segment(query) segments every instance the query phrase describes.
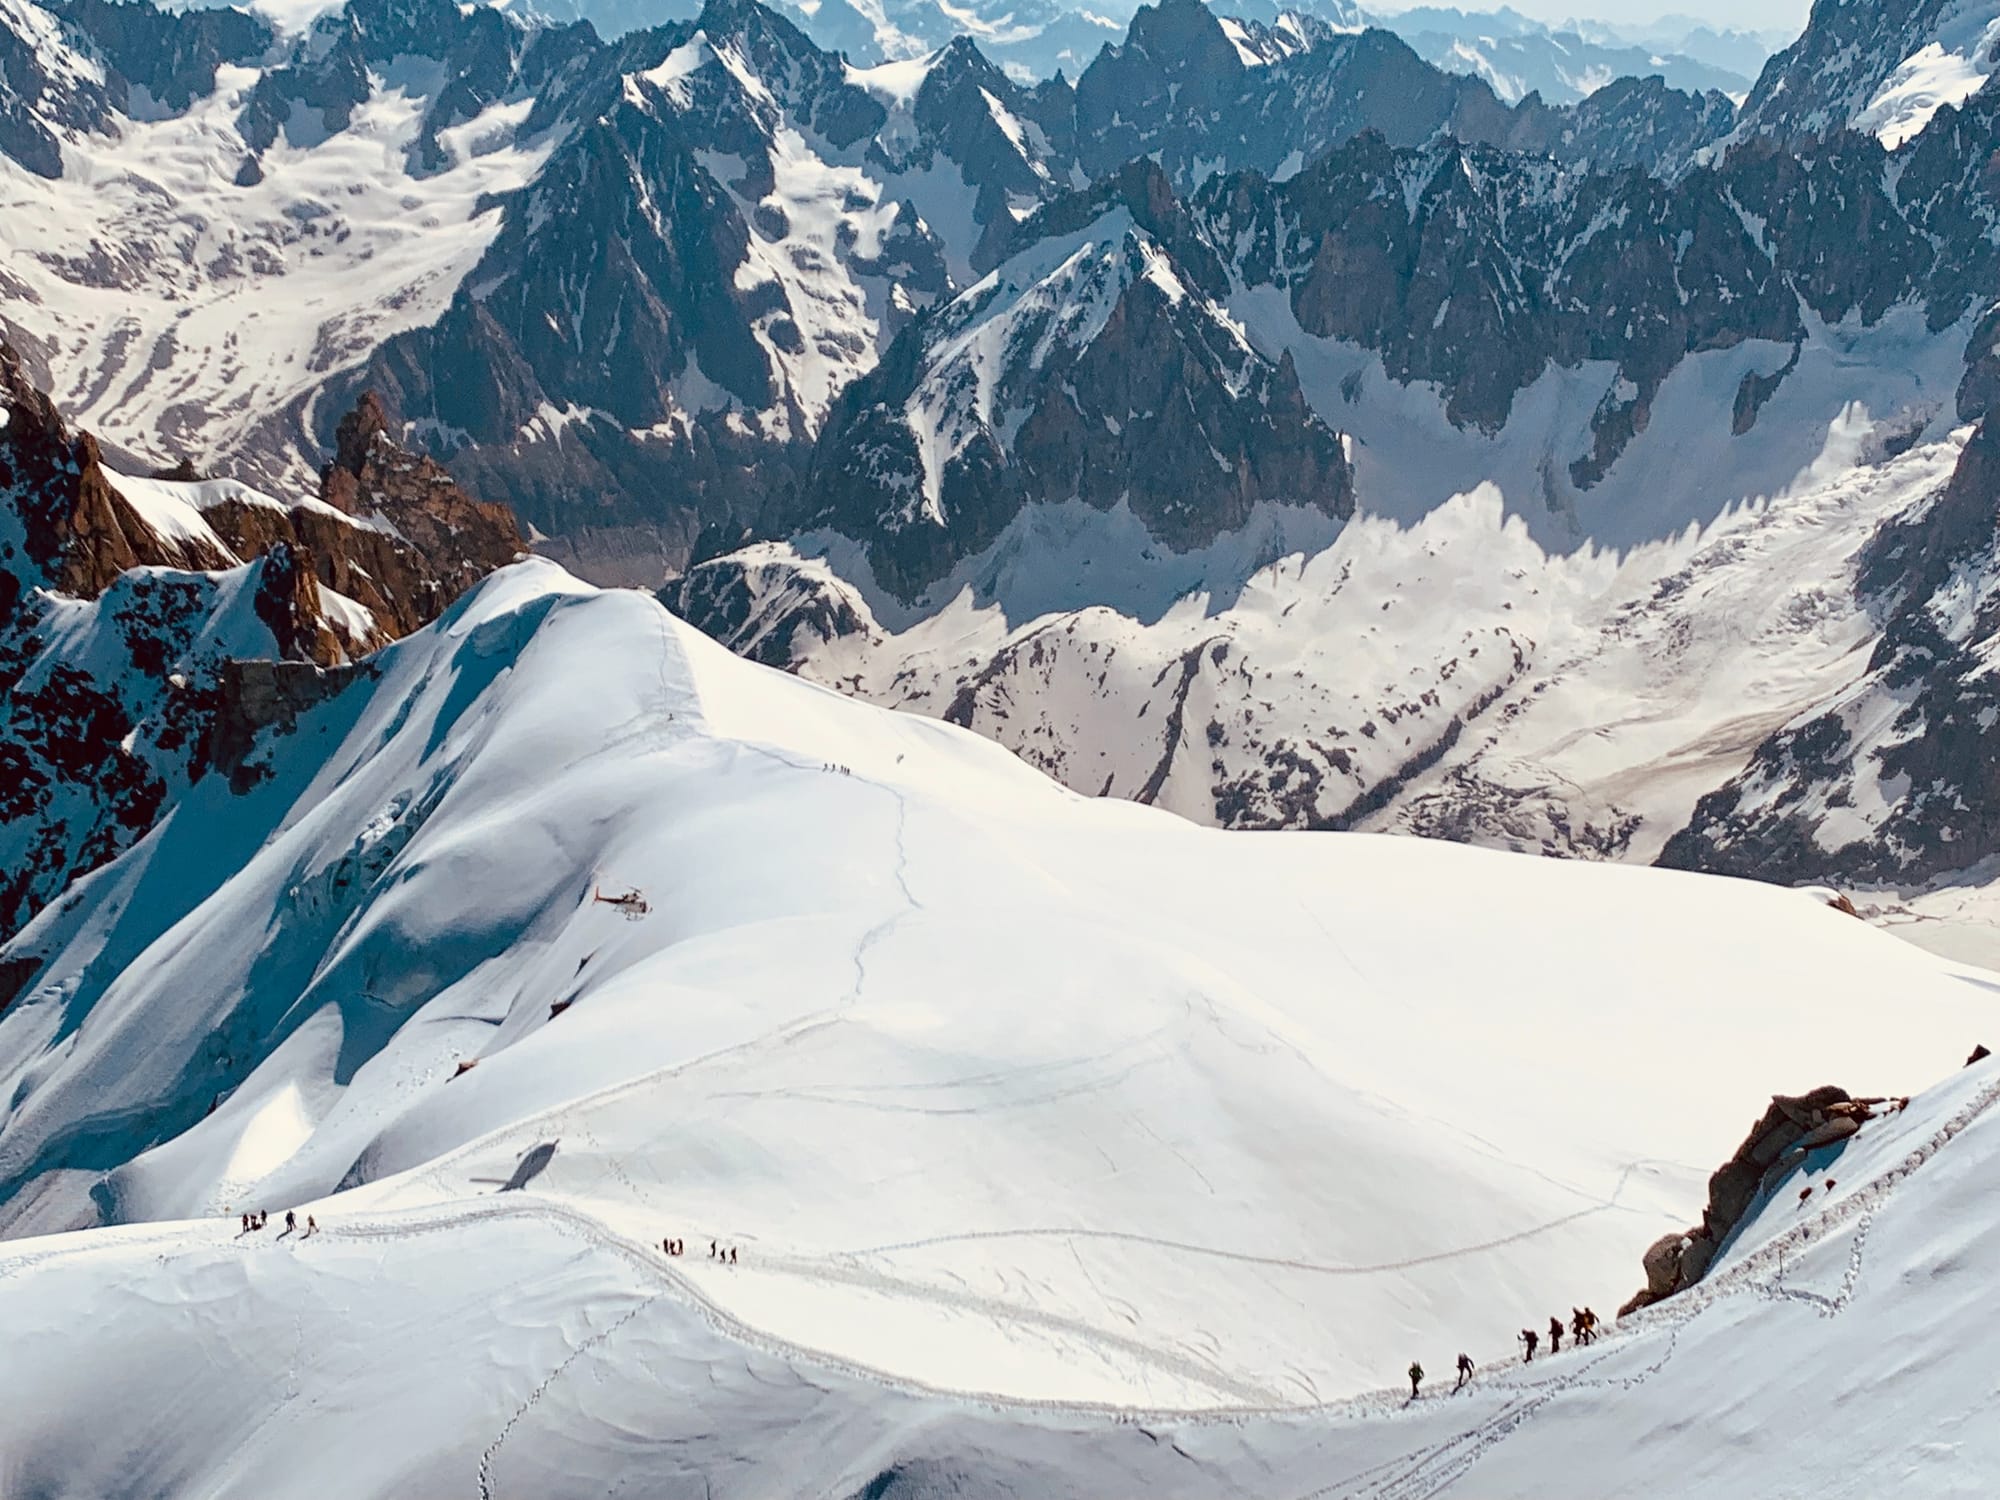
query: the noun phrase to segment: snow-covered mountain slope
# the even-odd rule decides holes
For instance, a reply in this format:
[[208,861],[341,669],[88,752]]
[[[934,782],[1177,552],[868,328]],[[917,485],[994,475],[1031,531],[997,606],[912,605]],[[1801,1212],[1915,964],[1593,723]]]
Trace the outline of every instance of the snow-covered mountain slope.
[[[1198,821],[1238,827],[1362,827],[1422,833],[1568,856],[1649,860],[1778,725],[1839,695],[1862,674],[1881,627],[1857,560],[1881,527],[1922,514],[1959,459],[1964,434],[1869,467],[1831,454],[1824,477],[1677,539],[1621,553],[1544,551],[1489,485],[1404,524],[1376,516],[1354,522],[1332,542],[1271,512],[1241,536],[1251,567],[1233,571],[1218,552],[1192,564],[1188,579],[1145,566],[1121,589],[1132,546],[1115,522],[1077,510],[1024,518],[1012,534],[931,591],[929,609],[909,610],[839,580],[867,573],[836,547],[819,559],[776,545],[698,567],[668,596],[675,607],[738,650],[871,699],[947,718],[991,736],[1079,791],[1156,802]],[[1038,560],[1030,577],[1014,576],[1016,553]]]
[[[774,0],[772,7],[827,50],[840,52],[858,66],[905,62],[936,51],[961,38],[971,41],[1017,82],[1030,84],[1062,72],[1073,78],[1088,66],[1102,46],[1120,37],[1133,7],[1129,3],[1106,6],[1065,4],[1055,0],[823,0]],[[588,19],[606,38],[696,17],[702,0],[543,0],[535,9],[551,17]]]
[[7,0],[0,7],[0,156],[40,177],[52,179],[62,174],[62,138],[107,127],[118,105],[117,91],[99,60],[73,44],[53,14],[28,0]]
[[903,598],[914,598],[995,539],[1026,506],[1077,501],[1102,509],[1123,506],[1166,548],[1187,552],[1241,527],[1260,506],[1309,507],[1337,520],[1352,511],[1351,470],[1340,437],[1309,410],[1290,364],[1261,357],[1221,304],[1229,286],[1221,264],[1195,231],[1158,168],[1143,160],[1090,192],[1055,204],[1019,226],[1016,253],[893,347],[879,371],[846,391],[806,480],[819,509],[807,522],[867,539],[872,576]]
[[[21,1393],[0,1418],[14,1475],[108,1494],[318,1484],[371,1495],[475,1480],[482,1494],[566,1493],[612,1476],[661,1484],[738,1451],[724,1485],[846,1494],[921,1483],[939,1431],[987,1434],[959,1463],[1109,1477],[1171,1431],[1193,1492],[1240,1491],[1250,1470],[1338,1486],[1349,1471],[1491,1461],[1494,1494],[1518,1492],[1502,1440],[1531,1399],[1551,1430],[1599,1422],[1612,1391],[1702,1379],[1747,1315],[1800,1340],[1843,1337],[1796,1305],[1838,1254],[1827,1299],[1944,1318],[1979,1266],[1921,1298],[1888,1292],[1945,1232],[1939,1208],[1890,1217],[1934,1182],[1963,1183],[1990,1075],[1972,1072],[1855,1138],[1839,1202],[1773,1284],[1778,1204],[1744,1236],[1742,1266],[1589,1355],[1493,1378],[1483,1394],[1397,1412],[1374,1392],[1414,1353],[1442,1371],[1458,1347],[1499,1365],[1519,1325],[1623,1296],[1653,1235],[1690,1219],[1707,1177],[1775,1087],[1897,1090],[1947,1073],[1992,1012],[1985,987],[1799,892],[1691,875],[1525,859],[1415,840],[1221,834],[1123,803],[1076,798],[962,730],[871,708],[734,659],[637,594],[596,594],[538,562],[499,574],[251,757],[269,773],[242,792],[204,781],[134,851],[85,881],[4,951],[36,971],[0,1021],[3,1199],[13,1233],[85,1222],[192,1219],[9,1247],[0,1286]],[[1886,1199],[1868,1247],[1889,1278],[1844,1291],[1842,1225]],[[77,1425],[79,1383],[91,1369],[127,1415],[113,1438]],[[1122,1411],[1289,1410],[1287,1421],[1116,1423]],[[238,1211],[310,1212],[318,1234],[238,1233]],[[1887,1183],[1960,1115],[1975,1123],[1892,1195]],[[243,1343],[190,1397],[188,1351]],[[1603,1468],[1572,1467],[1579,1484],[1630,1473],[1605,1426]],[[521,1192],[489,1192],[546,1142]],[[372,1440],[336,1467],[332,1448],[364,1422]],[[1738,1446],[1735,1464],[1777,1462],[1771,1440]]]
[[[696,17],[617,39],[445,0],[357,0],[323,15],[161,11],[94,0],[11,1],[0,27],[36,58],[35,78],[101,79],[89,109],[51,84],[20,95],[60,168],[0,143],[8,324],[66,405],[145,467],[189,455],[276,493],[305,490],[338,417],[365,387],[381,391],[391,422],[478,493],[504,501],[578,566],[653,584],[715,536],[781,538],[827,518],[808,476],[844,465],[825,435],[841,396],[877,367],[903,328],[961,294],[1018,247],[1017,224],[1145,157],[1156,159],[1234,284],[1221,297],[1259,357],[1295,371],[1320,424],[1439,459],[1395,466],[1431,504],[1493,476],[1545,541],[1649,541],[1793,479],[1798,441],[1727,442],[1760,417],[1829,348],[1877,414],[1907,399],[1942,414],[1945,367],[1965,352],[1996,285],[1990,98],[1974,94],[1892,154],[1860,137],[1797,150],[1762,139],[1723,155],[1729,102],[1628,78],[1570,107],[1503,103],[1484,82],[1446,73],[1346,13],[1221,18],[1196,0],[1148,4],[1076,79],[1022,87],[967,37],[870,66],[830,53],[781,15],[743,0],[713,0]],[[1670,465],[1669,499],[1642,481],[1643,435],[1665,428],[1756,464]],[[1510,451],[1534,457],[1528,483],[1459,463],[1536,400]],[[1702,397],[1667,423],[1661,384],[1692,360]],[[1205,541],[1257,498],[1237,495],[1189,528]],[[1069,473],[1071,454],[1035,452],[1040,470]],[[1412,516],[1404,497],[1375,497],[1378,510]]]
[[1993,0],[1817,0],[1801,39],[1770,60],[1745,105],[1739,133],[1784,137],[1813,136],[1848,128],[1875,134],[1891,149],[1918,134],[1941,107],[1960,104],[1979,91],[2000,64],[2000,5]]
[[548,534],[580,531],[579,494],[597,495],[586,524],[661,528],[796,507],[800,472],[835,394],[870,368],[901,326],[969,279],[987,235],[1075,184],[1073,146],[1065,133],[1068,86],[1022,91],[965,42],[905,63],[860,69],[818,49],[785,20],[752,4],[714,0],[694,25],[635,35],[597,63],[583,123],[511,211],[505,228],[439,323],[391,340],[353,380],[378,386],[481,493],[505,497]]
[[1703,800],[1690,826],[1666,852],[1672,863],[1744,872],[1781,867],[1790,874],[1908,886],[1982,865],[2000,852],[1989,736],[2000,713],[1991,675],[2000,632],[2000,540],[1994,521],[2000,506],[2000,423],[1989,417],[1968,441],[1950,478],[1871,540],[1858,578],[1884,621],[1864,668],[1808,712],[1776,727],[1742,775]]
[[384,57],[358,60],[360,101],[324,93],[321,80],[300,83],[324,111],[285,99],[284,71],[225,63],[183,109],[135,101],[64,141],[60,176],[50,181],[0,152],[0,283],[8,291],[5,319],[48,376],[53,393],[75,418],[113,443],[163,463],[185,455],[205,464],[228,454],[270,488],[308,487],[313,474],[287,442],[317,430],[311,400],[330,374],[359,361],[389,335],[436,320],[500,226],[493,198],[523,186],[548,156],[548,134],[522,131],[528,99],[505,96],[451,118],[452,72],[437,59],[412,57],[398,70]]
[[[1747,1232],[1755,1242],[1698,1290],[1630,1320],[1591,1349],[1519,1366],[1504,1345],[1474,1347],[1482,1369],[1462,1395],[1439,1388],[1454,1346],[1420,1351],[1433,1374],[1420,1402],[1384,1391],[1307,1415],[1216,1418],[953,1400],[749,1336],[701,1297],[734,1273],[646,1256],[521,1195],[478,1211],[329,1223],[303,1245],[197,1223],[40,1241],[0,1260],[0,1291],[29,1381],[7,1412],[16,1471],[28,1485],[121,1497],[173,1491],[309,1497],[335,1473],[345,1494],[571,1495],[636,1488],[721,1496],[911,1494],[1424,1495],[1455,1488],[1500,1500],[1586,1500],[1673,1485],[1725,1500],[1764,1500],[1775,1493],[1981,1495],[1996,1470],[1982,1329],[1997,1240],[1982,1179],[1995,1168],[1991,1065],[1955,1077],[1814,1170],[1812,1201],[1776,1194]],[[113,1392],[123,1420],[88,1432],[76,1417]],[[192,1351],[207,1356],[204,1380],[191,1389],[184,1374]],[[1841,1421],[1815,1418],[1833,1390],[1843,1394]]]
[[[1044,206],[1002,241],[1010,262],[915,326],[873,373],[846,390],[819,441],[799,505],[766,509],[756,529],[830,554],[847,581],[933,612],[969,580],[994,598],[986,555],[1024,503],[1128,506],[1147,526],[1125,558],[1064,607],[1120,604],[1123,569],[1196,554],[1247,525],[1261,503],[1322,506],[1298,473],[1271,478],[1320,426],[1350,435],[1358,504],[1410,524],[1454,496],[1491,481],[1543,547],[1641,546],[1711,522],[1734,506],[1825,480],[1842,458],[1941,438],[1991,401],[1981,290],[2000,264],[1974,119],[1955,117],[1893,164],[1867,141],[1810,164],[1756,150],[1678,179],[1569,173],[1547,161],[1446,142],[1402,151],[1364,135],[1279,183],[1249,172],[1210,180],[1185,203],[1146,165]],[[1132,328],[1090,298],[1119,282],[1074,259],[1117,202],[1142,217],[1148,260],[1191,289],[1157,355],[1126,357]],[[1908,254],[1844,265],[1825,253],[1823,235],[1834,221]],[[1226,466],[1208,494],[1185,504],[1204,451]],[[1146,383],[1171,371],[1196,399],[1166,401]],[[1079,365],[1048,350],[1087,347],[1116,356]],[[1051,344],[1044,323],[1064,316],[1076,330]],[[1025,577],[1034,560],[1017,544],[1007,570]],[[866,552],[864,575],[827,531]],[[1769,224],[1744,217],[1745,200],[1771,207]],[[1203,584],[1177,561],[1159,575]],[[1189,441],[1157,442],[1167,425]]]

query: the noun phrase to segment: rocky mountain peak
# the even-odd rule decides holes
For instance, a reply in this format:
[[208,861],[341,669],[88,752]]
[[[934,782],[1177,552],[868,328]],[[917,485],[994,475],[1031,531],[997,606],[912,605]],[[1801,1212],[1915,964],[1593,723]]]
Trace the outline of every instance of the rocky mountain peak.
[[388,442],[389,419],[379,394],[371,388],[362,392],[353,408],[342,417],[336,428],[335,456],[322,473],[321,498],[341,509],[351,511],[355,487],[336,477],[341,473],[357,481],[370,464],[378,444]]
[[1245,70],[1242,59],[1228,39],[1220,20],[1203,0],[1158,0],[1157,4],[1139,7],[1134,15],[1125,45],[1153,59],[1171,74],[1209,79],[1219,83],[1232,81]]
[[93,435],[72,429],[12,348],[0,342],[0,934],[9,934],[71,880],[117,854],[150,828],[183,788],[206,773],[233,701],[226,685],[231,661],[247,657],[288,662],[310,679],[320,669],[340,668],[435,617],[473,581],[526,550],[510,511],[466,496],[439,465],[397,447],[384,403],[370,395],[345,417],[325,485],[344,507],[306,501],[289,506],[232,481],[201,478],[185,466],[148,479],[121,474],[107,464]]
[[406,450],[391,437],[391,418],[379,394],[369,389],[337,425],[334,459],[321,469],[320,500],[344,514],[363,517],[378,516],[390,522],[401,540],[417,554],[417,567],[396,570],[408,578],[407,629],[431,617],[472,582],[528,551],[511,508],[477,500],[461,489],[447,469],[429,456]]
[[1815,0],[1806,28],[1795,43],[1769,60],[1744,105],[1740,135],[1767,135],[1786,140],[1823,137],[1849,127],[1876,133],[1892,148],[1915,135],[1939,108],[1969,98],[2000,65],[2000,5],[1993,0]]
[[7,508],[16,538],[0,557],[0,618],[5,618],[25,590],[45,586],[77,598],[94,598],[125,570],[144,565],[190,568],[224,567],[235,561],[199,536],[165,535],[146,523],[107,478],[96,437],[71,432],[53,401],[33,385],[16,350],[0,341],[0,504]]

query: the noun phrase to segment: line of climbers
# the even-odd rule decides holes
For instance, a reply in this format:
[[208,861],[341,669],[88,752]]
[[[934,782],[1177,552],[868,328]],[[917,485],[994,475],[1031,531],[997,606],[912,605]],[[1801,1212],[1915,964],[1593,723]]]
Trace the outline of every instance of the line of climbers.
[[[1586,1308],[1573,1308],[1569,1328],[1574,1344],[1579,1347],[1593,1343],[1598,1334],[1599,1319],[1592,1309]],[[1456,1361],[1458,1379],[1453,1392],[1461,1391],[1471,1380],[1475,1366],[1469,1355],[1461,1352]],[[1524,1363],[1531,1362],[1540,1345],[1541,1336],[1535,1329],[1523,1329],[1516,1340],[1525,1346]],[[1559,1353],[1565,1329],[1560,1317],[1551,1317],[1548,1334],[1551,1354]],[[1425,1373],[1421,1363],[1413,1361],[1407,1372],[1411,1385],[1411,1400],[1417,1400]]]
[[[268,1224],[268,1211],[260,1210],[254,1213],[239,1214],[240,1234],[246,1234],[263,1230]],[[298,1227],[295,1211],[287,1210],[284,1219],[284,1230],[280,1237],[296,1232]],[[300,1239],[308,1238],[318,1231],[314,1217],[309,1214],[306,1220],[306,1228]]]
[[[708,1259],[727,1264],[737,1264],[737,1252],[735,1247],[720,1247],[716,1241],[711,1240]],[[663,1253],[670,1257],[677,1257],[683,1254],[685,1249],[685,1240],[674,1238],[666,1238],[661,1241]]]

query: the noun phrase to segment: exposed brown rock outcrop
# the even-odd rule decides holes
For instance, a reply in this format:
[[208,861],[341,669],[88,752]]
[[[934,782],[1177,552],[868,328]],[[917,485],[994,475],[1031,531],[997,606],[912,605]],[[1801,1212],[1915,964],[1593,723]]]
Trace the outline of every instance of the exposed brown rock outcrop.
[[391,438],[389,416],[376,392],[366,391],[337,427],[335,459],[321,470],[321,500],[336,509],[354,516],[376,515],[387,521],[430,565],[435,583],[447,604],[475,581],[528,551],[510,507],[476,500],[463,491],[444,467],[425,455],[408,452]]
[[[52,400],[33,384],[16,350],[0,340],[0,408],[7,416],[0,428],[0,497],[11,493],[23,525],[28,569],[10,568],[7,573],[29,572],[33,581],[74,597],[94,598],[127,568],[149,565],[204,570],[233,566],[236,560],[197,540],[158,535],[113,487],[103,471],[97,439],[87,433],[72,433]],[[24,580],[13,576],[0,585],[0,619],[8,614]]]
[[[433,460],[401,450],[390,437],[387,416],[377,396],[368,391],[339,425],[335,458],[321,470],[320,502],[281,509],[241,499],[224,499],[204,508],[204,518],[241,556],[251,557],[285,544],[302,556],[318,582],[366,608],[376,627],[365,639],[350,642],[349,655],[387,644],[435,618],[472,584],[528,551],[510,508],[470,498]],[[343,658],[343,652],[317,649],[299,655],[326,666]]]
[[[378,404],[367,402],[350,420],[336,480],[355,512],[348,515],[315,499],[288,505],[225,483],[206,483],[190,464],[153,477],[181,489],[141,489],[107,469],[93,437],[72,430],[13,350],[0,341],[0,941],[13,934],[74,879],[116,857],[149,831],[189,786],[219,765],[233,787],[253,778],[252,743],[260,729],[287,727],[358,658],[434,618],[478,578],[524,549],[510,513],[469,499],[435,466],[400,453],[388,439]],[[44,628],[59,613],[71,622],[63,631]]]
[[[322,470],[320,504],[280,505],[225,495],[200,506],[214,539],[163,534],[149,525],[106,476],[95,437],[70,431],[53,401],[34,385],[17,353],[0,340],[0,490],[22,515],[30,583],[78,598],[96,598],[119,574],[139,565],[216,572],[285,548],[288,556],[267,575],[257,604],[290,657],[329,665],[387,644],[434,618],[473,583],[528,551],[510,509],[471,498],[431,459],[402,451],[390,438],[386,413],[372,391],[341,421],[335,459]],[[315,585],[330,587],[373,615],[373,629],[353,629],[343,613],[328,610]],[[25,580],[0,575],[0,620],[10,612]],[[185,459],[159,477],[186,483],[199,475]],[[281,584],[287,592],[282,602],[270,591]]]
[[1628,1313],[1692,1286],[1705,1275],[1715,1255],[1761,1195],[1813,1151],[1855,1135],[1880,1105],[1904,1103],[1877,1098],[1855,1099],[1838,1086],[1827,1085],[1800,1096],[1777,1095],[1732,1156],[1710,1178],[1709,1199],[1700,1226],[1662,1236],[1643,1255],[1647,1284],[1619,1310]]

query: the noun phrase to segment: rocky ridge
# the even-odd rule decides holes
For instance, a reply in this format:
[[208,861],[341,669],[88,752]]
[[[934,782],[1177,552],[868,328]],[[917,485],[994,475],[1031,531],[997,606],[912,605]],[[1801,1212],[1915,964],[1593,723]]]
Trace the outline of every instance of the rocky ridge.
[[136,479],[109,468],[91,434],[73,432],[9,347],[0,344],[0,783],[1,929],[10,934],[73,880],[127,848],[216,760],[223,730],[247,701],[231,661],[262,657],[294,663],[310,677],[336,670],[434,617],[473,580],[525,550],[509,514],[466,498],[430,460],[395,451],[381,428],[379,408],[364,404],[346,427],[352,440],[329,468],[325,492],[348,509],[318,499],[287,507],[242,486],[191,475]]
[[1666,1233],[1642,1257],[1648,1283],[1619,1309],[1620,1317],[1665,1299],[1698,1283],[1752,1207],[1771,1194],[1789,1173],[1813,1160],[1815,1152],[1834,1151],[1886,1106],[1891,1110],[1907,1106],[1907,1099],[1853,1098],[1843,1089],[1829,1084],[1799,1096],[1777,1095],[1729,1160],[1712,1175],[1702,1223],[1687,1231]]
[[815,454],[807,489],[822,505],[805,520],[868,540],[874,575],[893,592],[908,599],[990,544],[1025,505],[1079,500],[1100,510],[1123,504],[1162,545],[1181,551],[1243,527],[1260,504],[1300,504],[1342,519],[1353,510],[1352,474],[1338,436],[1307,406],[1289,357],[1273,362],[1254,351],[1218,305],[1229,287],[1221,264],[1188,219],[1161,169],[1144,158],[1093,190],[1050,205],[1017,228],[1019,249],[973,290],[905,334],[875,370],[844,392]]

